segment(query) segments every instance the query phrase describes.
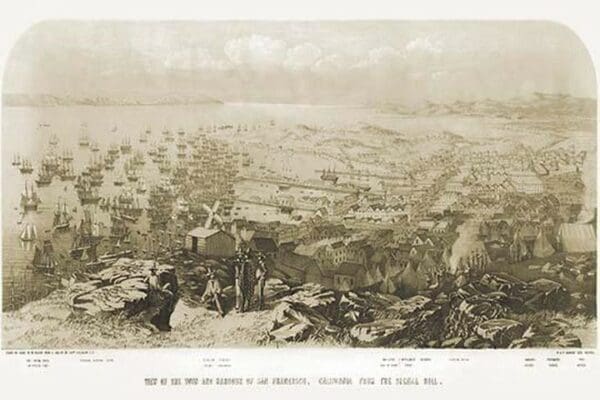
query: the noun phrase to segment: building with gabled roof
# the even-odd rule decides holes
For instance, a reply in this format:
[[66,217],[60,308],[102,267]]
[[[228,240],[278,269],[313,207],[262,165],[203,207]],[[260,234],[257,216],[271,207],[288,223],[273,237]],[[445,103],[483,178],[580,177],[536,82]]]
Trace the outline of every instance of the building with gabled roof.
[[193,253],[202,255],[208,257],[220,257],[224,258],[233,256],[235,254],[236,242],[234,236],[229,233],[219,229],[211,229],[203,227],[197,227],[186,234],[185,243],[185,248]]

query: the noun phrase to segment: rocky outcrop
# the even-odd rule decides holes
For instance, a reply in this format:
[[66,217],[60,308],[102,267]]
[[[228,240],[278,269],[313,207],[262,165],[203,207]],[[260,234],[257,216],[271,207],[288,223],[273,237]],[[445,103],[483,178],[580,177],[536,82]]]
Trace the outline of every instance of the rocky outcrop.
[[269,330],[269,336],[271,340],[292,341],[298,341],[305,340],[311,335],[323,330],[329,326],[335,314],[337,299],[334,292],[317,284],[309,283],[293,288],[288,287],[278,280],[270,280],[266,285],[265,296],[275,307],[272,313],[272,324]]
[[122,258],[115,262],[112,266],[97,273],[88,275],[86,281],[73,283],[68,289],[68,297],[70,306],[75,310],[92,315],[103,314],[119,314],[131,319],[136,319],[149,322],[161,331],[170,330],[170,318],[178,299],[178,283],[174,267],[169,265],[163,264],[156,265],[156,274],[158,278],[158,289],[151,289],[149,282],[154,261],[148,260],[137,260]]
[[560,283],[547,279],[543,278],[534,281],[529,284],[531,288],[535,291],[535,294],[524,303],[529,307],[535,310],[546,309],[563,310],[570,304],[570,295],[566,289]]
[[379,320],[368,323],[357,324],[350,329],[350,336],[357,342],[364,345],[379,346],[387,346],[392,344],[400,339],[407,337],[410,328],[408,321],[400,319],[396,319],[392,320]]
[[513,342],[513,340],[520,338],[526,329],[524,325],[517,321],[506,319],[490,319],[478,325],[476,331],[481,338],[489,340],[496,347],[506,347]]
[[[422,294],[403,299],[393,295],[368,292],[351,292],[338,293],[313,283],[290,287],[280,280],[269,280],[266,286],[266,297],[274,306],[270,335],[271,339],[287,341],[302,341],[321,333],[327,334],[345,332],[352,345],[363,346],[463,348],[520,347],[568,347],[580,344],[577,337],[570,335],[570,329],[555,322],[546,328],[535,322],[521,322],[516,316],[543,310],[561,310],[570,299],[569,292],[559,283],[544,278],[528,283],[504,274],[485,274],[479,279],[447,293],[441,292],[434,297],[429,297]],[[543,314],[539,319],[544,322]]]

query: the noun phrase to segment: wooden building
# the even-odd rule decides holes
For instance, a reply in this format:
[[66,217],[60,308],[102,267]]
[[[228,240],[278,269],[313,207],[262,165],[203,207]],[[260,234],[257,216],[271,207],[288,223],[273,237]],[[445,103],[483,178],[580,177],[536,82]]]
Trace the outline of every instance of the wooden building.
[[202,227],[197,227],[191,231],[186,235],[185,246],[186,249],[194,253],[209,257],[230,257],[235,254],[236,244],[235,238],[227,232],[217,229],[209,229]]

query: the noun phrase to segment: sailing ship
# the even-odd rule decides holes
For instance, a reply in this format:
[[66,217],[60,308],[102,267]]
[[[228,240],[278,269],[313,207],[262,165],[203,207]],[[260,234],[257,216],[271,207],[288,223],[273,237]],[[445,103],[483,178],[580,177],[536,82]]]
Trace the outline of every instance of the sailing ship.
[[140,133],[139,138],[139,143],[146,143],[148,141],[147,136],[146,134],[142,133]]
[[139,175],[133,158],[129,158],[124,164],[124,169],[126,178],[131,182],[135,182],[139,179]]
[[122,175],[117,175],[114,179],[113,184],[116,186],[123,186],[124,184],[124,179]]
[[55,230],[61,231],[69,228],[72,217],[67,208],[66,202],[63,202],[62,205],[58,202],[54,213],[53,228]]
[[33,224],[28,223],[24,225],[20,235],[20,240],[24,242],[31,242],[37,240],[37,229],[35,225]]
[[53,152],[50,152],[45,155],[44,156],[41,162],[41,167],[46,170],[51,174],[55,173],[59,169],[61,162],[60,158],[56,156]]
[[85,261],[96,258],[96,249],[102,238],[100,225],[90,209],[84,209],[84,217],[78,226],[76,226],[73,232],[73,241],[69,253],[72,258],[81,261]]
[[162,173],[169,173],[171,170],[171,165],[169,160],[167,159],[166,159],[162,161],[159,166],[159,172]]
[[104,166],[103,163],[103,157],[97,157],[95,154],[91,159],[87,168],[90,172],[91,173],[97,173],[101,172]]
[[70,181],[75,179],[77,175],[76,175],[74,170],[73,165],[70,161],[63,161],[58,173],[61,180],[62,181]]
[[187,144],[184,139],[180,138],[177,142],[176,147],[180,150],[185,150],[183,149],[187,148]]
[[90,144],[90,140],[87,131],[87,126],[86,124],[82,124],[81,128],[81,132],[78,140],[79,146],[84,147],[88,147]]
[[166,142],[173,142],[174,140],[174,138],[171,131],[165,128],[162,132],[163,137]]
[[139,180],[136,188],[136,192],[139,194],[143,194],[146,193],[147,189],[147,187],[143,178]]
[[332,170],[329,168],[326,170],[323,169],[321,174],[320,179],[324,181],[329,181],[333,183],[334,184],[336,184],[339,178],[335,171],[335,169]]
[[132,218],[136,218],[140,216],[143,212],[143,208],[141,207],[139,198],[132,190],[128,189],[121,193],[118,197],[113,200],[113,208],[120,210],[122,216],[125,215],[131,216]]
[[78,191],[77,189],[78,196],[82,205],[94,204],[98,203],[100,197],[98,193],[98,188],[92,185],[90,178],[84,178],[80,180]]
[[65,149],[63,152],[61,157],[63,161],[68,161],[66,162],[73,161],[73,159],[74,159],[72,151],[69,149]]
[[132,148],[129,137],[124,137],[126,138],[123,138],[120,148],[120,149],[123,154],[127,154],[130,153]]
[[43,244],[41,250],[38,245],[35,246],[35,250],[33,259],[32,264],[34,269],[37,271],[51,274],[55,272],[56,268],[58,267],[58,263],[54,255],[54,249],[51,240],[47,239],[43,241]]
[[21,165],[19,169],[22,174],[29,174],[33,172],[33,167],[31,161],[27,159],[23,159],[21,163]]
[[148,150],[147,154],[153,158],[158,154],[158,150],[156,144],[153,144],[151,148]]
[[138,150],[134,155],[131,163],[137,166],[141,166],[145,165],[145,161],[144,156],[142,152]]
[[100,150],[99,145],[97,141],[93,141],[90,146],[90,150],[93,152],[99,152]]
[[100,209],[105,211],[109,209],[110,205],[110,200],[109,198],[101,197],[99,201],[98,205]]
[[111,222],[112,222],[109,235],[111,239],[115,239],[118,241],[122,241],[130,234],[130,230],[121,217],[118,211],[111,215]]
[[55,146],[59,143],[58,138],[56,134],[53,134],[50,136],[49,143],[51,146]]
[[17,166],[21,165],[21,158],[19,154],[17,152],[13,157],[12,164],[13,166]]
[[41,201],[36,192],[33,185],[29,185],[26,181],[24,190],[21,195],[21,205],[25,211],[33,211],[37,210],[38,206]]
[[108,153],[108,154],[116,158],[117,155],[118,157],[119,151],[119,147],[117,144],[113,143],[109,146]]
[[114,158],[108,154],[104,156],[104,169],[107,170],[113,170],[114,168]]
[[128,170],[126,175],[128,180],[131,182],[137,182],[139,178],[139,174],[135,168],[133,168]]
[[95,171],[90,174],[90,185],[94,187],[98,187],[102,185],[103,181],[103,176],[101,172]]

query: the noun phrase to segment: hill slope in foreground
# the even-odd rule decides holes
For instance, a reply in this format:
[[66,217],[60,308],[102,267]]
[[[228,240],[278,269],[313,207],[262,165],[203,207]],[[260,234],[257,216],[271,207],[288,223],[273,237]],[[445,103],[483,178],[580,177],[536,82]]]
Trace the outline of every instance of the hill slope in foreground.
[[[134,261],[121,259],[120,266],[103,270],[94,279],[57,290],[44,299],[30,303],[18,310],[3,313],[2,347],[6,349],[95,348],[175,348],[289,346],[446,348],[513,348],[532,347],[555,348],[595,346],[595,299],[569,292],[561,283],[545,278],[524,282],[504,273],[487,273],[459,287],[450,285],[440,290],[422,292],[405,299],[392,295],[372,292],[338,292],[314,283],[292,285],[274,277],[266,281],[264,310],[238,313],[232,310],[234,292],[231,286],[224,287],[222,302],[227,313],[223,318],[192,296],[185,280],[172,281],[177,302],[169,315],[171,331],[159,331],[141,305],[149,292],[139,268],[133,270],[129,265]],[[84,310],[78,307],[74,298],[85,299]],[[98,276],[111,283],[98,287]],[[171,274],[174,267],[160,266],[166,274]],[[128,308],[128,297],[137,297]]]

